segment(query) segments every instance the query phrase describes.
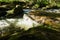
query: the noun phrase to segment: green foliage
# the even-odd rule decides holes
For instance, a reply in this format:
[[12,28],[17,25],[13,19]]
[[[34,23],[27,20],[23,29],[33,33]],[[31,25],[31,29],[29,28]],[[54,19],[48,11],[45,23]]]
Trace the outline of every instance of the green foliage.
[[39,8],[39,6],[40,5],[36,4],[31,8]]
[[39,1],[39,0],[37,2],[39,5],[40,3],[44,4],[48,4],[48,1],[47,0],[43,0]]

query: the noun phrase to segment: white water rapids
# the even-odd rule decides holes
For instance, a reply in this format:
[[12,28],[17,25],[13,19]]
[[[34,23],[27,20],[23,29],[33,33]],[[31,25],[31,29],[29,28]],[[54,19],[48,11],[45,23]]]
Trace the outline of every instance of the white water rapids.
[[[13,19],[12,17],[11,19],[6,19],[6,20],[0,20],[0,29],[2,30],[3,29],[7,27],[10,27],[10,25],[11,23],[14,24],[14,25],[17,29],[19,27],[23,29],[28,30],[29,28],[35,27],[40,24],[32,20],[31,18],[30,18],[25,14],[24,15],[23,18],[19,18],[19,19]],[[7,21],[9,21],[7,22]],[[10,22],[8,23],[8,22]],[[16,23],[15,22],[16,22]]]
[[[1,20],[0,21],[0,28],[1,30],[7,27],[10,27],[11,22],[13,25],[14,23],[14,25],[17,29],[19,27],[23,29],[28,30],[30,28],[35,27],[40,25],[40,24],[33,20],[29,17],[27,16],[29,15],[24,14],[23,18],[18,18],[20,19],[15,18],[17,19],[13,18],[12,18],[4,20],[5,19]],[[25,10],[24,8],[25,13],[28,13],[32,10],[29,9]],[[48,12],[49,12],[53,10],[48,10]],[[57,9],[54,10],[57,11]],[[59,11],[60,13],[60,8]],[[47,10],[46,9],[46,11],[47,11]],[[16,20],[17,20],[17,21],[16,22]],[[43,21],[44,21],[44,20],[43,19]]]

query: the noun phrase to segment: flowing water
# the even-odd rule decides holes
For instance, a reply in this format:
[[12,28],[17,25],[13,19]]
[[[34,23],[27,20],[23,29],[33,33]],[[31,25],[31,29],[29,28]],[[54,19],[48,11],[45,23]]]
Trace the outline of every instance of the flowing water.
[[[31,11],[31,9],[23,9],[24,12],[26,13],[24,15],[23,18],[8,18],[8,19],[2,19],[2,20],[0,20],[0,30],[2,30],[3,31],[3,29],[11,27],[12,24],[15,28],[21,28],[22,29],[28,30],[30,28],[42,25],[41,23],[39,23],[31,19],[27,14]],[[46,10],[46,12],[57,12],[57,13],[60,13],[60,9],[50,9],[50,10]],[[42,20],[42,21],[45,21],[46,19],[44,19],[44,17],[41,17],[40,19],[37,20]],[[60,23],[60,18],[59,21],[56,21],[58,23],[59,22]],[[48,19],[47,19],[47,22],[48,22]],[[49,20],[51,20],[49,19]],[[4,30],[4,31],[6,31]],[[43,18],[43,19],[42,18]]]

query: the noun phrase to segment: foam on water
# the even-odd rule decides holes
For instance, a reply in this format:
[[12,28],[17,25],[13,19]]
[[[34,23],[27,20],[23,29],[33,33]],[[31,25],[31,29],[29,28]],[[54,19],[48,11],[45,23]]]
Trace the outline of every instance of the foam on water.
[[[12,19],[14,18],[4,20],[0,20],[0,28],[2,29],[6,27],[10,27],[11,22],[12,24],[16,24],[15,25],[15,28],[19,28],[19,27],[23,29],[28,30],[30,28],[34,27],[35,25],[35,27],[40,24],[34,21],[25,14],[24,14],[23,18],[16,19]],[[16,21],[17,19],[17,22]],[[16,22],[16,23],[15,23],[15,22]]]

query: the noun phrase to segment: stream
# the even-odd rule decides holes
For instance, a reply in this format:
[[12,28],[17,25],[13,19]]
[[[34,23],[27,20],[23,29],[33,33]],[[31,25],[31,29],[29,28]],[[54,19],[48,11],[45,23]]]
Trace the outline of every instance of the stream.
[[[60,9],[48,9],[44,11],[49,12],[60,13]],[[28,12],[33,11],[33,9],[24,9],[22,10],[26,13],[30,13]],[[38,10],[40,10],[39,8]]]
[[[42,24],[43,23],[39,23],[33,20],[29,17],[27,17],[29,16],[25,14],[28,13],[31,11],[31,9],[23,9],[23,10],[25,13],[23,17],[24,18],[17,18],[19,19],[15,18],[11,18],[5,19],[0,20],[0,30],[3,30],[3,29],[11,27],[12,24],[15,28],[19,28],[27,30],[30,28],[38,26]],[[60,13],[60,9],[49,9],[44,11],[48,12],[51,12]],[[41,20],[45,21],[43,20],[47,20],[42,17]],[[57,20],[57,23],[60,22],[60,17],[58,22]],[[38,20],[40,20],[39,18]],[[34,10],[32,10],[32,11],[33,11]],[[43,19],[42,20],[42,18],[43,18]],[[6,30],[4,30],[4,31],[5,31]]]

